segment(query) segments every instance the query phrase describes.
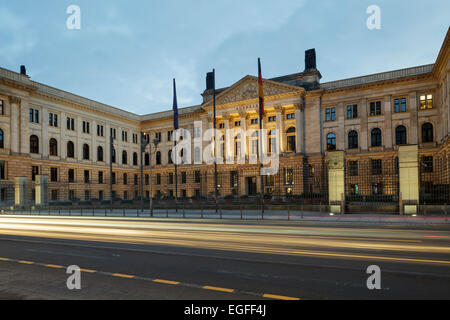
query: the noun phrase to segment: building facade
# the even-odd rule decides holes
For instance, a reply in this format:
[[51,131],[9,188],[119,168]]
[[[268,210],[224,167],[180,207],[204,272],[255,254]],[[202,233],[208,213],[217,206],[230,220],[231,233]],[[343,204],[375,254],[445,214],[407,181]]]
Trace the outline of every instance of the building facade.
[[[258,159],[258,78],[246,76],[228,88],[216,89],[216,127],[227,136],[216,141],[218,155],[225,162],[219,165],[217,183],[220,196],[250,196],[260,194],[263,187],[265,194],[282,197],[293,196],[328,201],[330,153],[344,151],[345,195],[348,201],[363,201],[375,197],[382,202],[397,202],[400,193],[399,147],[417,145],[420,193],[425,195],[444,194],[444,202],[448,201],[450,141],[449,63],[450,31],[434,64],[325,83],[321,83],[314,50],[307,50],[305,57],[305,71],[298,73],[264,80],[265,110],[263,125],[267,132],[263,143],[269,152],[279,152],[279,170],[277,174],[260,178],[258,163],[250,163],[252,159]],[[25,198],[31,201],[36,197],[36,177],[48,176],[48,201],[106,200],[111,197],[124,200],[139,199],[141,179],[140,168],[142,160],[144,193],[146,198],[150,197],[150,178],[154,197],[206,197],[214,195],[214,165],[202,160],[212,139],[203,137],[206,131],[213,128],[212,81],[208,73],[202,104],[179,109],[179,127],[189,133],[193,142],[185,153],[192,155],[192,164],[179,164],[177,177],[171,156],[174,145],[172,110],[143,116],[134,114],[32,81],[23,70],[19,73],[0,68],[0,200],[2,204],[14,204],[16,178],[20,176],[25,183]],[[141,132],[148,136],[152,149],[150,154],[149,146],[141,153]],[[114,139],[114,150],[109,147],[110,136]],[[112,195],[108,184],[113,181]],[[113,175],[110,174],[111,158]]]

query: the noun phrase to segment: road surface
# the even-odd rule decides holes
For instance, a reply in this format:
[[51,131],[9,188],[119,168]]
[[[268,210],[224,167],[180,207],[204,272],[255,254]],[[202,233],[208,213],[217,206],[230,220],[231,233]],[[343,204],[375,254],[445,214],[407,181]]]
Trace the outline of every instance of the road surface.
[[[161,218],[57,217],[0,216],[0,299],[155,299],[197,300],[311,299],[450,299],[450,225],[387,224],[311,222],[165,219]],[[73,265],[81,267],[81,290],[68,290],[66,267]],[[369,276],[366,271],[371,264],[381,267],[381,290],[369,290],[366,283]]]

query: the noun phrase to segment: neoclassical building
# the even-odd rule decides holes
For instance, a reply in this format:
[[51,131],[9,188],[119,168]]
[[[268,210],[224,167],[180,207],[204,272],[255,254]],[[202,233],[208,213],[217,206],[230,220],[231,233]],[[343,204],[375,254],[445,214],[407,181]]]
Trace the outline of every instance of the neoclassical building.
[[[220,196],[258,195],[263,185],[265,194],[318,198],[327,202],[330,155],[340,150],[344,156],[345,194],[349,201],[370,201],[370,196],[385,196],[384,202],[399,201],[399,147],[417,145],[420,194],[444,193],[448,198],[450,145],[449,68],[450,32],[448,32],[436,61],[432,64],[324,83],[320,81],[322,76],[316,65],[315,49],[305,52],[305,71],[264,80],[265,110],[263,125],[268,133],[267,149],[276,148],[280,155],[280,169],[278,174],[261,178],[258,169],[260,165],[248,162],[255,155],[257,159],[258,140],[258,78],[247,75],[229,87],[216,90],[216,123],[219,130],[231,129],[257,132],[249,135],[233,135],[217,141],[217,152],[225,163],[218,165],[218,187]],[[25,198],[31,201],[36,197],[36,177],[48,176],[48,197],[49,201],[84,200],[105,200],[111,197],[109,182],[113,181],[113,197],[125,200],[138,199],[140,194],[141,133],[146,133],[150,141],[158,140],[157,148],[152,142],[152,156],[148,145],[142,157],[144,170],[143,181],[145,196],[150,197],[150,178],[153,182],[153,197],[175,197],[175,183],[177,178],[179,197],[206,197],[214,194],[214,166],[201,161],[204,150],[211,142],[202,138],[202,133],[213,127],[213,106],[211,77],[208,73],[202,104],[179,109],[179,127],[190,132],[193,142],[191,148],[193,164],[180,164],[176,180],[171,154],[173,146],[173,110],[147,115],[138,115],[41,84],[30,79],[23,67],[20,73],[0,68],[0,201],[5,204],[13,203],[15,179],[21,177],[25,187]],[[245,162],[232,165],[226,161],[238,158]],[[278,142],[274,141],[275,130],[281,133]],[[114,150],[109,145],[111,135],[114,139]],[[109,175],[111,158],[113,176]],[[150,177],[150,158],[152,167],[152,177]]]

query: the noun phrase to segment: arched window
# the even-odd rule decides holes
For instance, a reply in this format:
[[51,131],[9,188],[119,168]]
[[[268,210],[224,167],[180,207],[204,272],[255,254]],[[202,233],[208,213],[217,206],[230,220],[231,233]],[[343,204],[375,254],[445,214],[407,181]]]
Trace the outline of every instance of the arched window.
[[350,131],[348,135],[348,148],[350,149],[354,149],[358,148],[358,134],[357,132],[353,130],[354,131]]
[[371,146],[374,147],[378,147],[382,145],[382,133],[380,129],[378,128],[374,128],[371,132]]
[[39,139],[36,135],[32,135],[31,137],[30,135],[30,153],[34,154],[38,154],[39,152]]
[[126,165],[128,161],[127,152],[125,151],[123,151],[122,156],[122,164]]
[[56,156],[58,155],[57,146],[57,140],[53,138],[52,137],[49,141],[49,150],[50,156]]
[[74,143],[72,141],[68,141],[67,146],[67,157],[70,158],[74,158],[75,156],[75,151],[74,153],[75,148],[74,147]]
[[172,150],[169,150],[168,153],[168,163],[171,164],[173,163],[172,154]]
[[149,153],[145,153],[145,166],[149,166],[150,164],[150,158]]
[[103,148],[100,146],[98,146],[97,151],[97,159],[99,162],[103,162],[104,161],[104,157]]
[[161,165],[161,153],[162,152],[158,151],[156,153],[156,165]]
[[4,133],[2,129],[0,129],[0,149],[3,149],[4,147]]
[[327,136],[327,150],[330,151],[336,150],[336,135],[333,133],[329,133]]
[[295,127],[291,127],[286,131],[287,143],[287,151],[290,152],[296,152],[296,134],[295,136],[296,131]]
[[133,154],[133,165],[136,166],[138,165],[138,155],[135,151]]
[[83,146],[83,160],[89,160],[90,158],[90,152],[89,145],[85,144]]
[[422,125],[422,142],[433,142],[434,140],[433,125],[430,123],[426,123]]
[[396,128],[396,145],[403,145],[407,144],[407,135],[406,128],[403,126],[401,125]]

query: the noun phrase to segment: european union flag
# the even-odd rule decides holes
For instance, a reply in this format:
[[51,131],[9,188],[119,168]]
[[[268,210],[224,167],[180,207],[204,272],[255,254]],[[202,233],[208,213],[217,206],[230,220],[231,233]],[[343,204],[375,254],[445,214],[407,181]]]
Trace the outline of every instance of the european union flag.
[[176,88],[176,84],[175,79],[173,79],[174,97],[173,104],[174,118],[173,116],[174,129],[177,130],[178,130],[179,126],[178,121],[178,110],[177,99]]

